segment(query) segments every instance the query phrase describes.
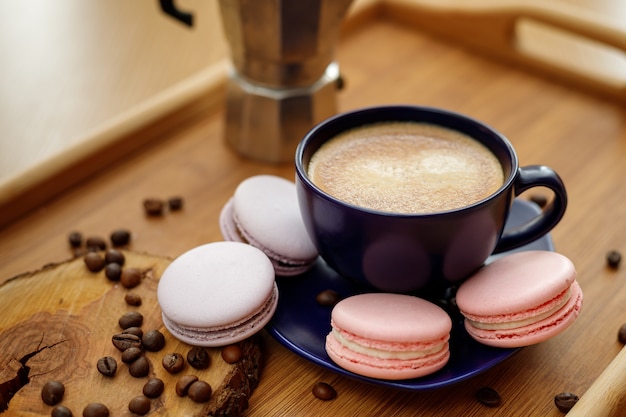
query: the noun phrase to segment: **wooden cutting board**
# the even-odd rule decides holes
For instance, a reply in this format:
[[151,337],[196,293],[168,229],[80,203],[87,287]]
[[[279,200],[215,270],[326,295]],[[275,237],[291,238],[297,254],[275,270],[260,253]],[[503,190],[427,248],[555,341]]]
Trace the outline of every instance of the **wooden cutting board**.
[[[103,271],[95,273],[88,271],[81,256],[59,264],[48,265],[37,271],[16,276],[0,286],[0,413],[8,410],[9,415],[33,416],[50,415],[52,408],[41,400],[41,389],[47,381],[58,380],[65,384],[65,394],[61,404],[69,408],[75,416],[82,415],[82,410],[88,403],[99,402],[107,406],[113,416],[129,415],[128,404],[131,399],[142,394],[143,385],[151,377],[158,377],[165,382],[165,391],[159,398],[151,400],[150,415],[238,416],[247,406],[249,396],[257,385],[261,367],[261,347],[256,337],[240,342],[244,355],[240,361],[232,365],[222,360],[220,348],[208,348],[212,362],[207,370],[196,370],[188,364],[180,374],[171,375],[162,367],[162,358],[167,353],[177,352],[186,356],[191,347],[173,338],[163,326],[156,295],[159,277],[171,260],[166,258],[133,252],[124,251],[126,258],[125,266],[139,268],[144,272],[141,284],[131,290],[106,278]],[[121,332],[118,321],[123,314],[135,310],[144,316],[142,330],[159,329],[166,337],[165,347],[157,352],[144,352],[150,363],[150,373],[147,377],[137,378],[130,375],[127,365],[121,361],[121,353],[112,345],[112,336]],[[176,394],[175,387],[178,378],[191,373],[212,386],[213,394],[209,402],[200,404]],[[96,366],[97,360],[105,356],[112,356],[118,361],[118,368],[114,377],[105,377],[98,372]],[[129,291],[141,295],[142,303],[139,307],[128,306],[124,298]]]

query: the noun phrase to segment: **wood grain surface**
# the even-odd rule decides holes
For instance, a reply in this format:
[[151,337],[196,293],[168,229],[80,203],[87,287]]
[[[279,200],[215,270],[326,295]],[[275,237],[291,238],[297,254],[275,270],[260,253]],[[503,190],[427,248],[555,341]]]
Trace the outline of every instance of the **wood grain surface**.
[[[210,356],[210,363],[207,369],[194,369],[186,360],[191,346],[177,340],[163,326],[160,309],[156,299],[156,290],[160,276],[171,260],[165,257],[122,251],[125,257],[124,268],[138,268],[142,275],[141,283],[132,289],[106,278],[104,271],[89,272],[81,255],[69,261],[47,265],[37,271],[20,275],[0,286],[0,296],[5,306],[11,302],[11,314],[3,314],[0,319],[0,412],[5,411],[9,415],[32,416],[50,414],[52,408],[41,400],[42,387],[49,381],[58,381],[64,384],[65,394],[60,403],[78,416],[89,403],[103,403],[113,415],[129,415],[129,401],[142,394],[143,386],[149,378],[160,378],[165,386],[164,393],[151,401],[150,414],[165,415],[223,416],[225,410],[233,410],[232,415],[237,415],[247,404],[248,396],[256,386],[262,365],[261,347],[255,337],[240,343],[244,357],[235,364],[226,363],[221,355],[222,348],[205,348]],[[156,351],[144,351],[149,364],[149,371],[146,376],[137,377],[130,375],[129,366],[121,361],[121,353],[112,342],[112,337],[124,331],[118,323],[121,317],[128,312],[138,312],[143,316],[142,331],[159,330],[165,337],[165,347]],[[184,375],[194,375],[211,386],[213,395],[209,401],[199,403],[176,394],[176,383]],[[180,353],[185,359],[185,368],[179,373],[170,375],[162,365],[163,357],[169,353]],[[117,362],[117,370],[114,375],[105,377],[98,372],[96,364],[102,357],[113,357]],[[123,297],[130,293],[140,295],[142,303],[138,306],[129,306]]]
[[[339,98],[341,111],[376,104],[405,103],[444,107],[480,119],[506,135],[517,149],[522,165],[544,163],[559,172],[568,188],[569,206],[566,215],[552,233],[557,250],[573,260],[585,295],[583,310],[577,322],[564,333],[544,343],[524,349],[505,362],[465,382],[429,392],[396,391],[357,382],[325,370],[288,351],[263,332],[269,353],[261,381],[251,400],[247,416],[339,415],[384,416],[563,416],[552,402],[555,395],[566,390],[582,396],[623,347],[617,340],[617,330],[626,320],[626,274],[623,267],[615,270],[606,266],[605,255],[608,250],[626,251],[626,185],[626,131],[624,108],[615,102],[532,74],[515,65],[502,64],[392,20],[379,17],[342,37],[336,54],[347,83]],[[77,229],[88,235],[107,236],[112,230],[125,226],[133,231],[132,249],[173,257],[194,246],[221,239],[218,224],[219,211],[240,181],[253,174],[276,174],[292,180],[294,173],[293,165],[266,165],[246,160],[233,153],[223,142],[223,116],[222,112],[168,118],[167,123],[132,134],[126,140],[140,140],[145,135],[153,135],[152,144],[128,154],[125,158],[107,166],[26,216],[12,222],[0,231],[0,280],[70,257],[66,234]],[[182,195],[186,202],[183,211],[154,218],[145,217],[140,203],[146,196],[165,197]],[[502,404],[494,409],[477,403],[475,393],[482,386],[491,386],[502,395]],[[335,400],[324,403],[311,395],[311,386],[320,380],[332,384],[339,394]],[[13,301],[1,299],[3,314],[13,314]]]

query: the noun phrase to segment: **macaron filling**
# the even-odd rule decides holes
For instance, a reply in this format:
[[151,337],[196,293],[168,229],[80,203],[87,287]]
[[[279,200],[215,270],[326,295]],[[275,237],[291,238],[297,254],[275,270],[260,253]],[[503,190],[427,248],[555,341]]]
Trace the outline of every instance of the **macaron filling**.
[[479,316],[468,314],[464,314],[466,318],[473,327],[485,330],[503,330],[514,329],[530,325],[540,321],[553,315],[563,308],[567,304],[571,297],[572,291],[570,287],[551,300],[537,307],[513,314],[498,316]]
[[438,340],[430,342],[402,343],[393,343],[362,338],[337,329],[333,327],[332,332],[332,336],[343,346],[351,351],[364,355],[387,360],[391,359],[408,360],[422,358],[437,354],[448,347],[449,335]]

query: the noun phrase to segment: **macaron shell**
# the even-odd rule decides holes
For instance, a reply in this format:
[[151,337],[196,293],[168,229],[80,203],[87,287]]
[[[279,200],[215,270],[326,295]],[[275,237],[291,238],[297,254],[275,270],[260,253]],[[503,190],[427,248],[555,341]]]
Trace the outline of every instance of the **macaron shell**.
[[286,262],[295,261],[310,262],[317,258],[318,253],[310,238],[302,220],[297,199],[295,184],[283,178],[270,175],[257,175],[249,178],[241,182],[235,191],[233,198],[234,220],[248,242],[263,250],[271,258]]
[[434,341],[448,336],[452,326],[451,319],[445,311],[431,302],[413,296],[388,293],[370,293],[345,298],[335,305],[331,314],[333,323],[339,329],[366,339],[388,342],[409,343]]
[[157,291],[158,301],[163,313],[173,322],[186,327],[201,328],[209,328],[230,325],[243,319],[260,310],[270,297],[274,289],[274,271],[271,263],[265,254],[258,249],[244,243],[232,242],[216,242],[194,248],[175,259],[162,274]]
[[450,354],[448,347],[434,355],[412,360],[397,360],[381,359],[357,353],[348,349],[340,343],[330,334],[326,340],[326,351],[331,359],[342,368],[359,375],[374,378],[389,380],[398,380],[415,378],[427,375],[437,371],[445,366],[449,359]]
[[272,252],[267,249],[260,247],[259,243],[246,233],[247,237],[252,242],[245,242],[241,235],[237,226],[234,220],[234,206],[232,197],[223,207],[220,213],[219,222],[221,233],[225,240],[239,242],[248,243],[264,252],[268,256],[274,267],[277,276],[295,276],[303,273],[310,269],[314,264],[313,260],[309,260],[298,262]]
[[[534,309],[548,302],[571,286],[575,279],[576,274],[575,269],[571,261],[563,255],[554,252],[544,251],[524,251],[505,256],[485,266],[461,285],[456,293],[456,302],[462,313],[476,317],[484,317],[523,314],[524,311]],[[544,309],[549,309],[550,305],[545,305]]]
[[518,328],[505,330],[487,330],[476,328],[467,320],[465,320],[465,327],[470,336],[479,342],[486,345],[505,348],[511,348],[527,346],[545,341],[559,334],[571,325],[575,320],[579,314],[582,307],[582,291],[578,283],[574,281],[571,287],[571,296],[567,303],[558,311],[554,314],[544,319],[532,324]]

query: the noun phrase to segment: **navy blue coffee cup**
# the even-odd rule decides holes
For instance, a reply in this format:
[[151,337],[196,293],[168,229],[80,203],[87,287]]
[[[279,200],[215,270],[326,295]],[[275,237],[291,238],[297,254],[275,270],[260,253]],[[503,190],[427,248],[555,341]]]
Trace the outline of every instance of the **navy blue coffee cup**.
[[[301,213],[307,230],[322,258],[340,275],[377,290],[392,292],[413,292],[427,288],[445,286],[460,282],[477,270],[491,254],[510,250],[527,244],[545,235],[561,220],[567,205],[567,194],[564,184],[556,172],[549,167],[538,165],[519,167],[518,158],[511,144],[503,135],[481,122],[460,114],[436,108],[398,105],[365,108],[333,116],[312,128],[299,143],[295,157],[297,194]],[[400,214],[378,211],[349,204],[326,193],[313,183],[307,174],[309,161],[317,149],[328,140],[352,128],[383,121],[422,122],[450,128],[466,134],[483,144],[495,154],[503,169],[504,182],[496,192],[484,199],[462,208],[427,214]],[[515,197],[532,187],[548,187],[555,195],[536,217],[513,230],[502,233]]]

